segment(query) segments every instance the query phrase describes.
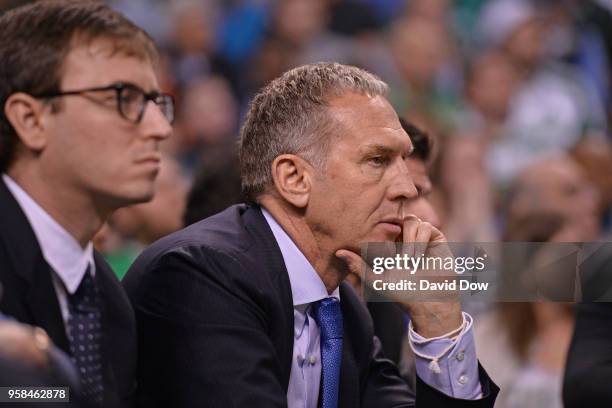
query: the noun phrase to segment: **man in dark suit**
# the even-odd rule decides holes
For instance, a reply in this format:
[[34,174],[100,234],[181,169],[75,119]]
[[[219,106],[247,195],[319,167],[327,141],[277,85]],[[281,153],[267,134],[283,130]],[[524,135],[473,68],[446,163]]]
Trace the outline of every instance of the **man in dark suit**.
[[4,288],[0,311],[20,321],[43,328],[57,346],[70,355],[79,375],[83,394],[93,406],[118,407],[127,406],[134,387],[136,349],[134,317],[128,299],[108,266],[93,249],[91,240],[108,216],[119,207],[152,199],[159,162],[158,143],[169,135],[173,108],[171,98],[159,93],[153,65],[157,55],[152,41],[143,31],[101,2],[47,1],[15,9],[0,17],[0,226],[0,281]]
[[384,357],[366,308],[349,285],[343,281],[351,269],[358,268],[360,243],[394,241],[401,235],[404,241],[438,241],[444,237],[431,225],[401,211],[405,203],[418,195],[404,160],[413,147],[385,96],[386,84],[361,69],[330,63],[322,63],[295,68],[272,82],[254,98],[242,130],[240,150],[242,186],[251,204],[237,205],[156,242],[140,256],[123,280],[137,315],[139,352],[137,401],[140,407],[357,407],[492,407],[497,388],[478,367],[470,332],[471,318],[463,316],[456,302],[416,302],[404,305],[409,309],[422,358],[416,392],[400,379],[395,365]]

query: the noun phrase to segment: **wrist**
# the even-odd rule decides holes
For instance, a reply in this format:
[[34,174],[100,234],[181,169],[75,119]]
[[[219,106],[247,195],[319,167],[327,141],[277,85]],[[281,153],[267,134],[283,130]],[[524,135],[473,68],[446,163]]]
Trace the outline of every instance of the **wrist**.
[[418,334],[426,338],[438,337],[450,332],[454,332],[463,325],[463,318],[459,302],[419,302],[420,304],[416,305],[412,305],[408,308],[411,318],[413,328]]

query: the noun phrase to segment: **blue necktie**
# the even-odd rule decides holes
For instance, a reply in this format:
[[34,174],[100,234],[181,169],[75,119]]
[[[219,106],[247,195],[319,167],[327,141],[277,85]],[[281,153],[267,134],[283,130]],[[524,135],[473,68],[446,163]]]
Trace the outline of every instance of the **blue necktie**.
[[101,341],[101,316],[98,290],[94,280],[90,273],[88,268],[76,292],[68,296],[70,316],[68,322],[70,347],[73,361],[79,372],[83,395],[96,406],[102,405],[103,395],[102,365],[100,345]]
[[335,298],[331,297],[322,300],[314,304],[314,317],[320,329],[320,341],[322,365],[322,372],[320,408],[337,408],[338,402],[341,363],[342,359],[343,332],[342,315],[339,301]]

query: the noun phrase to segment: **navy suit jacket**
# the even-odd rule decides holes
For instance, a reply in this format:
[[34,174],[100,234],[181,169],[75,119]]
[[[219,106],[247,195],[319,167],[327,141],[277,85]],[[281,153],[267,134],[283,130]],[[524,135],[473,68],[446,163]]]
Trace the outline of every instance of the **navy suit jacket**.
[[[137,405],[141,407],[286,407],[294,339],[293,305],[289,279],[279,247],[259,208],[255,206],[235,205],[218,214],[161,239],[143,252],[122,280],[136,312],[139,345]],[[344,332],[343,352],[338,407],[492,407],[498,389],[481,369],[484,398],[475,402],[451,399],[418,380],[416,394],[401,379],[394,364],[383,356],[380,343],[373,333],[372,321],[364,305],[347,283],[340,284]]]
[[[44,258],[36,237],[25,215],[3,181],[0,178],[0,281],[3,287],[3,293],[0,299],[0,311],[24,323],[43,328],[57,347],[67,354],[71,352],[56,292],[52,282],[52,270]],[[111,269],[99,254],[95,253],[94,258],[96,269],[95,279],[102,299],[102,351],[104,394],[104,407],[119,408],[128,407],[135,387],[134,379],[136,359],[136,326],[131,306],[120,284]]]

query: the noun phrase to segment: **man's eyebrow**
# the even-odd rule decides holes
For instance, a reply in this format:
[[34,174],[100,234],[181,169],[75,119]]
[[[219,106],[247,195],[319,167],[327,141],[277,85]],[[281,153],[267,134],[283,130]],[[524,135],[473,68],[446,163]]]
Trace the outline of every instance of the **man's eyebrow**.
[[[398,153],[400,149],[393,148],[387,145],[373,144],[369,144],[365,146],[366,153],[371,154],[380,154],[387,155],[391,154]],[[415,148],[411,145],[409,149],[406,152],[407,155],[411,155]]]

